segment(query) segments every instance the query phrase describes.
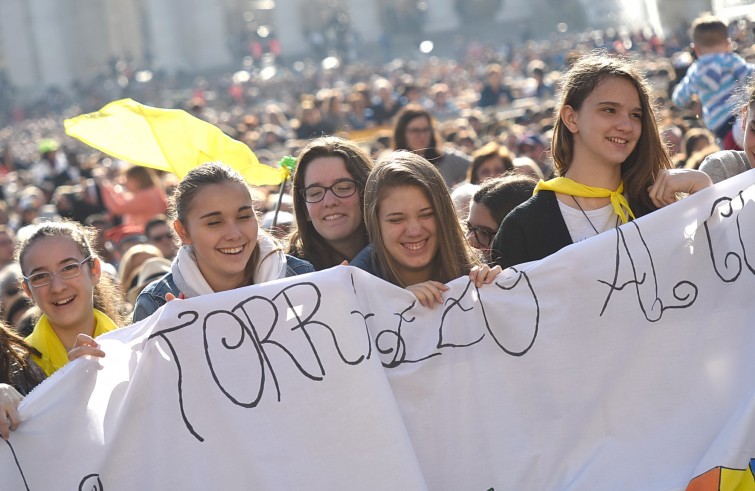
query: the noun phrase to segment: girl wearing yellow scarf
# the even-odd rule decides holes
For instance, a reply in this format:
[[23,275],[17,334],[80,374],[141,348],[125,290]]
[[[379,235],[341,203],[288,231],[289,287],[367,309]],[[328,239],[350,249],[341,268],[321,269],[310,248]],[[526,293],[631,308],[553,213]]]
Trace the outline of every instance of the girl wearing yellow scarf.
[[100,261],[93,247],[94,233],[75,222],[59,222],[45,222],[35,227],[17,249],[17,257],[23,273],[22,288],[43,314],[26,341],[42,354],[31,357],[49,376],[71,359],[86,354],[104,356],[94,342],[81,340],[90,339],[122,325],[123,298],[107,275],[101,275]]
[[503,221],[493,242],[493,256],[501,266],[506,267],[543,258],[570,244],[604,232],[675,201],[677,193],[693,193],[712,184],[707,175],[701,172],[683,169],[672,169],[671,161],[659,133],[649,85],[635,62],[601,53],[592,53],[579,59],[563,77],[557,104],[551,151],[557,178],[539,182],[532,198],[511,212]]

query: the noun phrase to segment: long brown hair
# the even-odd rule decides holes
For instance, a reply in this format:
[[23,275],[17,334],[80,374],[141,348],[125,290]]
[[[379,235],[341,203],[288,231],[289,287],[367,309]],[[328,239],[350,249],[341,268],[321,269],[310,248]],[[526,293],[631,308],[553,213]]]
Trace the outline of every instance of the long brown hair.
[[395,151],[382,156],[368,177],[365,189],[365,200],[364,213],[365,221],[372,246],[372,261],[382,273],[385,280],[403,287],[409,286],[401,280],[400,267],[387,252],[380,228],[379,214],[381,201],[387,190],[395,187],[412,186],[419,188],[425,195],[433,209],[439,247],[432,264],[432,279],[445,283],[468,273],[474,265],[480,264],[479,257],[467,242],[444,180],[435,166],[419,155],[406,151]]
[[[23,267],[23,259],[30,246],[41,239],[49,237],[64,237],[74,241],[82,255],[91,257],[89,261],[90,267],[94,259],[104,262],[96,252],[97,231],[72,220],[63,220],[54,222],[43,222],[34,226],[26,237],[16,245],[16,261]],[[98,283],[93,286],[93,306],[107,315],[119,327],[127,324],[127,307],[123,293],[108,274],[102,274]]]
[[422,156],[430,162],[434,162],[441,157],[443,153],[439,146],[440,139],[437,133],[436,126],[434,119],[428,110],[421,106],[416,104],[408,104],[398,113],[393,134],[393,150],[409,150],[408,145],[408,139],[406,133],[406,129],[410,122],[418,118],[424,118],[428,123],[431,133],[431,137],[429,147],[423,150]]
[[569,106],[578,112],[585,100],[601,81],[608,77],[617,77],[625,79],[632,83],[637,90],[642,108],[641,134],[636,146],[630,155],[621,165],[621,173],[627,198],[636,216],[640,216],[656,209],[647,192],[661,170],[673,168],[673,164],[661,139],[658,127],[658,118],[651,95],[651,89],[637,62],[601,51],[596,51],[585,55],[578,59],[564,75],[557,96],[556,113],[551,150],[557,175],[563,176],[568,170],[573,158],[574,137],[561,119],[561,114],[565,106]]
[[[305,188],[305,176],[307,168],[313,160],[323,157],[336,157],[342,159],[350,177],[357,181],[360,202],[360,206],[364,206],[364,185],[374,164],[369,155],[354,142],[336,136],[328,136],[315,139],[309,142],[300,153],[293,179],[293,202],[297,226],[289,236],[289,253],[307,260],[319,271],[339,264],[344,260],[351,261],[351,257],[342,257],[315,229],[308,217],[306,202],[300,192]],[[364,237],[364,244],[368,241],[366,228],[363,223],[355,233]]]
[[16,387],[19,383],[30,388],[39,383],[44,377],[44,373],[39,370],[32,369],[30,355],[42,356],[38,350],[28,344],[10,327],[4,321],[0,321],[0,383],[4,383],[12,385],[22,393],[27,392],[21,387]]

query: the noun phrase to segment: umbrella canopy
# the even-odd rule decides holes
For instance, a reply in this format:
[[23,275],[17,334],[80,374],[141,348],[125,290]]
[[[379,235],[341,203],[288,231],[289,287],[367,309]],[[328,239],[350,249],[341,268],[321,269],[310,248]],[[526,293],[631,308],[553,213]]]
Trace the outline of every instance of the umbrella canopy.
[[220,161],[238,170],[248,183],[256,185],[276,185],[286,180],[289,171],[284,168],[275,168],[260,163],[252,150],[246,145],[228,136],[215,126],[178,109],[163,109],[146,106],[130,99],[122,99],[108,104],[99,111],[64,120],[65,130],[67,134],[113,157],[143,166],[174,173],[181,179],[192,168],[211,161]]

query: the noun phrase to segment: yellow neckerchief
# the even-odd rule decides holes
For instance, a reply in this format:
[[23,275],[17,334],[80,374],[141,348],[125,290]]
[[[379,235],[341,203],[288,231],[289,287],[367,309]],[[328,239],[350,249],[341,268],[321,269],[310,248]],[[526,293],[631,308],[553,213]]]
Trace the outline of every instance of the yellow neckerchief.
[[[48,377],[68,363],[68,353],[50,324],[46,315],[42,315],[31,334],[24,340],[39,351],[43,355],[40,357],[32,354],[32,359],[41,367]],[[95,321],[94,337],[115,329],[118,327],[107,315],[97,309],[93,309]]]
[[536,186],[533,195],[540,190],[548,190],[569,195],[590,198],[598,198],[609,197],[614,212],[618,215],[621,220],[622,224],[627,223],[630,215],[632,219],[636,218],[623,194],[624,186],[622,181],[617,190],[614,191],[604,188],[588,186],[577,182],[565,177],[558,177],[547,181],[540,180]]

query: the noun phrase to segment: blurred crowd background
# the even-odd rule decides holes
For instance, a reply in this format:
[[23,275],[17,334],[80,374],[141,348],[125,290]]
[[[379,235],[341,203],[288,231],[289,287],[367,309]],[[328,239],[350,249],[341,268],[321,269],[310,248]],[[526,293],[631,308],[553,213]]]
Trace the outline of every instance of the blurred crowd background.
[[[125,58],[114,58],[95,76],[78,78],[69,86],[30,91],[13,84],[6,72],[0,72],[0,264],[1,314],[12,325],[22,325],[28,303],[19,292],[12,259],[14,243],[27,224],[67,217],[95,227],[101,232],[101,252],[126,296],[152,277],[138,274],[139,266],[153,256],[171,260],[176,245],[159,203],[147,210],[134,206],[154,194],[170,194],[176,176],[145,171],[103,154],[64,134],[63,119],[98,110],[110,101],[128,97],[150,106],[182,109],[221,128],[227,134],[252,148],[262,163],[274,166],[286,155],[296,156],[309,139],[323,135],[339,135],[359,143],[375,158],[394,147],[396,116],[407,105],[430,113],[435,143],[440,150],[461,155],[469,161],[468,175],[448,180],[449,188],[463,197],[465,185],[478,183],[473,159],[494,153],[537,179],[552,175],[548,156],[554,95],[562,71],[578,53],[598,48],[642,58],[661,109],[663,136],[678,167],[697,168],[704,157],[718,149],[714,137],[702,124],[699,104],[675,108],[670,101],[671,92],[693,60],[687,24],[661,36],[650,27],[576,30],[566,24],[557,24],[543,37],[502,42],[473,40],[462,35],[445,40],[444,49],[420,35],[424,12],[419,3],[411,3],[409,10],[383,10],[381,24],[395,26],[395,33],[384,32],[384,42],[368,55],[349,23],[349,17],[338,16],[307,31],[308,53],[287,59],[273,31],[255,20],[253,30],[241,32],[233,45],[243,69],[200,73],[157,70]],[[729,26],[733,49],[750,62],[755,62],[753,21],[745,16],[731,19]],[[272,228],[272,212],[279,199],[277,186],[255,189],[263,227]],[[282,238],[292,225],[290,194],[285,190],[274,233]],[[167,271],[163,263],[154,265],[153,276]],[[691,19],[701,12],[690,12]]]

